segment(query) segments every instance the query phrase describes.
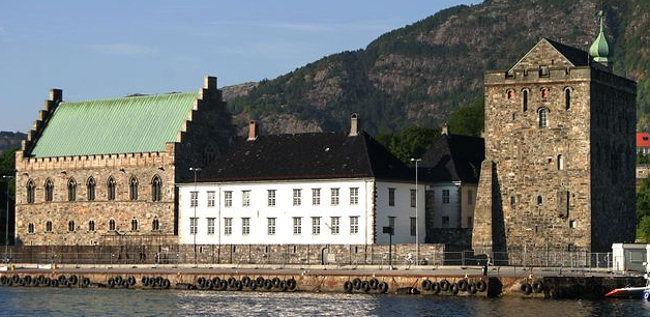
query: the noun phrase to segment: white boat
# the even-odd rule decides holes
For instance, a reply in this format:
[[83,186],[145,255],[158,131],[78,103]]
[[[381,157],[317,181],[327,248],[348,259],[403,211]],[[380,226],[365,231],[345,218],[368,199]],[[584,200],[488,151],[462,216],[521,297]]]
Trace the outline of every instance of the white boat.
[[641,298],[646,301],[650,301],[650,265],[646,262],[643,263],[646,268],[646,274],[643,275],[646,281],[646,286],[636,287],[630,287],[618,288],[609,292],[604,296],[614,298]]

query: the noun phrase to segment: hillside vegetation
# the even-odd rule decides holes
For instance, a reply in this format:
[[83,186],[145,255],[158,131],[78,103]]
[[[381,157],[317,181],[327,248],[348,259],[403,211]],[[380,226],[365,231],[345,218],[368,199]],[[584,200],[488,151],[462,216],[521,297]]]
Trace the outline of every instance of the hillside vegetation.
[[[363,122],[363,128],[372,133],[395,131],[410,125],[437,126],[446,121],[454,110],[482,96],[484,71],[488,69],[505,69],[513,64],[543,36],[586,50],[596,36],[598,28],[597,13],[600,8],[600,0],[563,1],[559,0],[492,0],[479,5],[452,7],[411,25],[384,34],[361,50],[343,52],[326,57],[274,79],[263,81],[246,93],[231,100],[230,105],[237,123],[243,126],[248,119],[256,119],[262,122],[264,133],[292,133],[310,131],[347,130],[350,112],[358,112]],[[638,81],[638,112],[644,115],[650,112],[650,81],[647,77],[650,72],[650,1],[644,0],[605,1],[606,29],[616,73]],[[641,120],[642,125],[650,126],[650,120]]]

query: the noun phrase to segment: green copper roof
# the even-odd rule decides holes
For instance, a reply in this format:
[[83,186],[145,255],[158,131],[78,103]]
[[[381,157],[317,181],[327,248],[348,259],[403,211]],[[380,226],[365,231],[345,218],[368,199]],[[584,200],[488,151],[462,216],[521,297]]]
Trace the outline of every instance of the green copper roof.
[[598,35],[596,39],[589,49],[589,55],[594,58],[595,62],[608,62],[609,48],[604,32],[603,22],[604,18],[602,9],[599,13],[600,30]]
[[74,102],[61,102],[58,106],[30,154],[34,157],[45,157],[124,153],[153,152],[164,151],[166,142],[176,142],[177,135],[193,106],[198,93],[175,93],[169,94],[154,95]]

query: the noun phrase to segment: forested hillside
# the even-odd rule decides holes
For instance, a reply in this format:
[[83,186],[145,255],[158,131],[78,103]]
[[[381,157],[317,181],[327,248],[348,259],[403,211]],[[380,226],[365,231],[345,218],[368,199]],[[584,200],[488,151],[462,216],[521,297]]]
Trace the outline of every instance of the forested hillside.
[[[365,129],[373,134],[397,130],[415,123],[428,126],[435,126],[446,120],[454,110],[482,96],[483,72],[488,69],[505,69],[513,64],[543,36],[586,50],[595,38],[598,29],[597,16],[600,5],[599,0],[491,0],[475,6],[458,6],[441,11],[419,22],[384,34],[361,50],[344,52],[326,57],[272,80],[265,80],[244,94],[229,101],[238,124],[243,126],[250,117],[261,121],[265,133],[279,133],[347,129],[349,113],[359,112]],[[606,17],[605,26],[616,73],[638,81],[638,108],[640,115],[650,113],[650,81],[647,77],[650,72],[650,0],[610,1],[604,2]],[[640,120],[642,125],[650,127],[649,120]]]

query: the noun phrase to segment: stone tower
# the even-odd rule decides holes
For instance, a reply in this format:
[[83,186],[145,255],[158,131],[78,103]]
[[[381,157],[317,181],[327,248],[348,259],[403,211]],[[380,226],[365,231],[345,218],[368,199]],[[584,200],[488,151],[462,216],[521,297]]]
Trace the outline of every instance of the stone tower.
[[609,251],[614,242],[633,242],[635,235],[635,109],[636,83],[612,73],[608,47],[602,28],[602,12],[600,12],[601,32],[589,53],[543,38],[513,66],[506,71],[488,71],[485,75],[485,160],[482,164],[475,214],[472,244],[475,253],[531,251]]

